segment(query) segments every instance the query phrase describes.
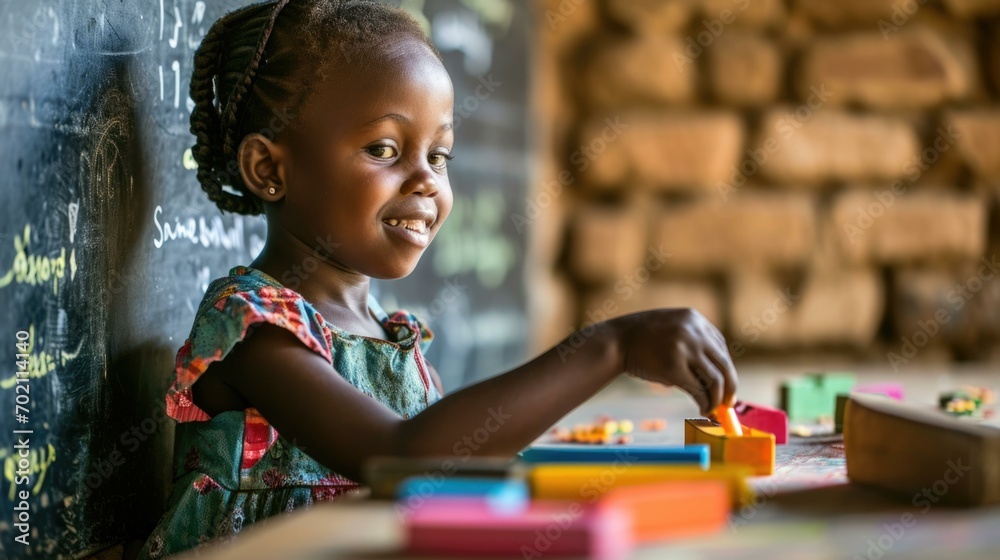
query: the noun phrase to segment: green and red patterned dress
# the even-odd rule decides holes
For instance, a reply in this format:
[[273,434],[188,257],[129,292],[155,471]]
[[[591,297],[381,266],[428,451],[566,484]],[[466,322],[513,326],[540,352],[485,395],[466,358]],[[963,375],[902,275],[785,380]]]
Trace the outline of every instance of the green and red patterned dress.
[[[386,330],[388,341],[346,332],[325,321],[308,301],[264,272],[247,266],[232,267],[227,276],[212,281],[196,313],[190,336],[177,353],[174,379],[166,394],[166,414],[177,421],[174,451],[174,486],[168,509],[144,544],[138,558],[160,558],[199,546],[211,540],[228,538],[257,521],[359,490],[359,484],[327,469],[279,435],[256,409],[223,412],[211,417],[192,402],[191,387],[212,361],[222,360],[245,335],[252,324],[266,322],[288,329],[307,347],[324,357],[331,365],[331,374],[340,374],[355,387],[408,419],[440,398],[423,356],[434,335],[411,314],[401,310],[389,316],[371,296],[368,304]],[[276,370],[274,383],[281,384],[281,372]]]

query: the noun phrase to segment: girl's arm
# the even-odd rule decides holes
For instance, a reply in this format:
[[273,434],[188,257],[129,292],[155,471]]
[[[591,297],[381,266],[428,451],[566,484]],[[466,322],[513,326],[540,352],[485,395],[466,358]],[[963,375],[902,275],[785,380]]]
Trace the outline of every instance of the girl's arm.
[[264,415],[277,431],[326,467],[355,480],[360,480],[362,464],[372,456],[409,456],[495,455],[512,456],[622,372],[665,384],[679,385],[693,395],[704,413],[733,398],[737,380],[720,333],[697,312],[681,309],[644,312],[593,325],[516,369],[451,393],[407,421],[390,409],[359,391],[336,373],[322,357],[307,348],[287,330],[268,324],[258,326],[247,339],[254,343],[239,343],[223,361],[211,364],[221,378]]

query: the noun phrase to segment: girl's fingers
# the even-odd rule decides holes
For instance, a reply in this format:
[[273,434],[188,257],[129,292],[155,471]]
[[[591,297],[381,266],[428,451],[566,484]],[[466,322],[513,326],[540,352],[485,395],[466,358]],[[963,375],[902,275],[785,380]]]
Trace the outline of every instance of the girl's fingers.
[[710,321],[705,318],[702,322],[703,328],[722,348],[726,348],[726,343],[725,338],[721,331]]
[[702,380],[708,402],[708,406],[702,412],[709,413],[717,407],[722,402],[724,389],[723,384],[724,378],[722,374],[712,361],[703,353],[696,358],[696,367]]
[[703,342],[704,351],[721,376],[723,393],[719,404],[724,403],[731,405],[735,399],[735,395],[738,382],[738,377],[723,335],[714,324],[706,320],[704,324],[704,331],[708,333]]
[[721,332],[715,325],[710,322],[706,321],[708,325],[707,331],[711,334],[713,339],[718,342],[719,346],[726,348],[726,343],[724,335]]
[[722,403],[731,406],[734,400],[738,383],[738,378],[735,367],[732,361],[728,351],[719,349],[708,344],[705,349],[705,353],[709,359],[721,374],[722,386],[722,394],[720,404]]
[[696,399],[703,415],[712,411],[712,396],[716,383],[709,368],[716,369],[702,356],[693,361],[690,366],[692,378],[694,382],[688,392]]
[[688,369],[688,379],[682,387],[685,391],[689,393],[696,402],[702,412],[709,409],[710,405],[710,400],[706,383],[702,378],[698,371],[698,366],[692,362]]

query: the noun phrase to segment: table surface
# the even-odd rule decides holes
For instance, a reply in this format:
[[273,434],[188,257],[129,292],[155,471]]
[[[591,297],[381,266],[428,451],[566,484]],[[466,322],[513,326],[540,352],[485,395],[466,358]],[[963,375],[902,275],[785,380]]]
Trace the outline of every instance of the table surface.
[[[947,557],[1000,559],[1000,506],[984,508],[952,508],[936,504],[925,512],[908,501],[849,483],[847,478],[842,443],[836,438],[792,438],[789,444],[777,447],[775,474],[750,479],[758,494],[756,501],[731,513],[729,526],[714,534],[637,547],[630,559],[698,559],[738,557],[753,559],[845,559],[906,558],[939,560]],[[198,558],[214,560],[257,558],[391,559],[416,557],[402,555],[403,527],[390,502],[366,500],[317,503],[309,509],[289,513],[250,526],[231,541],[200,549]],[[683,443],[683,418],[698,416],[696,407],[687,395],[624,377],[564,418],[558,425],[571,426],[578,422],[590,422],[599,414],[636,420],[652,417],[666,418],[669,424],[664,432],[637,433],[635,443]],[[946,373],[932,370],[908,374],[904,384],[908,401],[932,405],[939,392],[965,384],[994,387],[1000,386],[1000,375],[985,371],[964,372],[952,370]],[[769,370],[741,374],[740,399],[767,405],[776,405],[778,382],[800,371]],[[858,371],[859,382],[901,380],[887,378],[882,371]],[[908,512],[916,521],[905,526],[900,523]]]

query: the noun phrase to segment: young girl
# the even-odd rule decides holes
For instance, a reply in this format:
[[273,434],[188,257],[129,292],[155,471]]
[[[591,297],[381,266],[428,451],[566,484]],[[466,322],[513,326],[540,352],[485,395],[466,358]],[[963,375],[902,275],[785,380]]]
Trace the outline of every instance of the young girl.
[[453,146],[453,87],[438,54],[416,22],[400,9],[365,0],[281,0],[251,5],[226,15],[213,25],[196,54],[190,92],[195,104],[191,119],[199,183],[221,210],[268,217],[266,247],[249,266],[237,266],[211,283],[196,314],[190,335],[177,354],[175,376],[166,396],[167,413],[178,422],[175,438],[175,484],[169,507],[139,555],[156,559],[234,533],[261,519],[358,490],[363,462],[374,456],[450,456],[469,433],[489,422],[498,428],[475,454],[511,457],[621,373],[686,389],[705,413],[734,399],[737,380],[722,334],[698,313],[688,309],[657,309],[596,324],[583,331],[585,343],[566,353],[555,347],[514,370],[443,396],[439,377],[423,357],[433,333],[405,310],[387,314],[369,294],[369,279],[407,277],[441,227],[453,204],[446,164]]

